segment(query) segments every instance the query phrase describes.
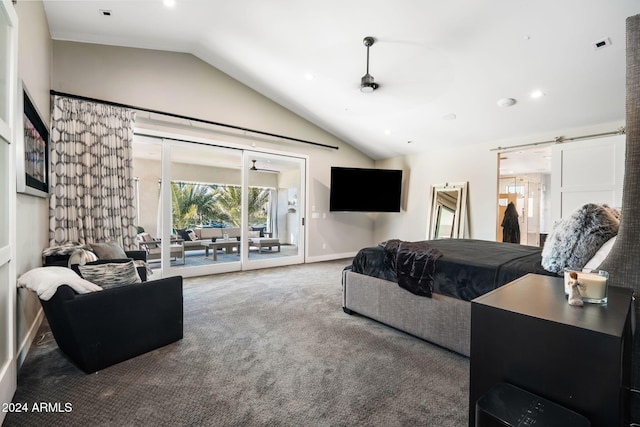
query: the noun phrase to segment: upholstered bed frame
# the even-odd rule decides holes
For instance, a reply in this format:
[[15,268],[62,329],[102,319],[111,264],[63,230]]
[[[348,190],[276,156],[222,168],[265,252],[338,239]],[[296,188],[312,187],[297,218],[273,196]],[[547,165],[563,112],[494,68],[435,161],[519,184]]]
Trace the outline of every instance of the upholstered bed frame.
[[357,313],[398,329],[425,340],[466,356],[470,356],[470,316],[471,306],[470,302],[435,293],[429,298],[417,296],[399,287],[397,283],[345,270],[343,274],[343,310],[349,314]]

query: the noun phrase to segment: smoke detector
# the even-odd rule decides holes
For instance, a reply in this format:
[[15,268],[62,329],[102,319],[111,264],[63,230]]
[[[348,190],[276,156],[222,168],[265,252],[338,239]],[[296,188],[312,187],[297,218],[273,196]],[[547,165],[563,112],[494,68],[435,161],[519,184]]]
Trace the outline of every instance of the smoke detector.
[[611,38],[606,37],[606,38],[593,42],[592,44],[594,48],[594,49],[598,50],[611,45],[612,43],[610,39]]

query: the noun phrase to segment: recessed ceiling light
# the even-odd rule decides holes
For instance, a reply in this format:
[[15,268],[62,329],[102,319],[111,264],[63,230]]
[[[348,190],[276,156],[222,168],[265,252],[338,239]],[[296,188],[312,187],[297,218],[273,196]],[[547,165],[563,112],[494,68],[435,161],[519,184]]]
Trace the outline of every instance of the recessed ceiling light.
[[502,98],[497,101],[497,105],[500,107],[510,107],[516,104],[518,102],[513,98]]
[[541,97],[545,96],[545,93],[540,90],[534,90],[531,94],[530,96],[535,99],[541,98]]
[[174,0],[163,0],[164,7],[165,6],[171,8],[175,6],[176,5],[176,1]]
[[457,118],[456,114],[452,113],[450,113],[443,116],[442,117],[443,120],[449,120],[447,121],[455,120]]
[[305,73],[304,77],[305,77],[306,80],[310,81],[314,79],[314,78],[313,74],[309,73]]
[[387,129],[383,132],[387,135],[390,135],[391,134],[391,130]]

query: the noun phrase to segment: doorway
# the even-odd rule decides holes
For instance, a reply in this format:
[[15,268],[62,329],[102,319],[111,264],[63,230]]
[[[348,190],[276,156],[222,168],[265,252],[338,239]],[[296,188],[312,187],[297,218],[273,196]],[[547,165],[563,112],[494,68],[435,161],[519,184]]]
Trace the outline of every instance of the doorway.
[[[305,158],[246,150],[240,148],[139,136],[135,136],[133,153],[138,225],[138,245],[145,250],[152,270],[162,276],[179,274],[186,277],[284,265],[304,262],[304,234]],[[148,238],[152,243],[143,242]]]
[[533,149],[499,153],[498,158],[499,175],[498,190],[498,221],[496,227],[496,241],[503,241],[503,221],[508,205],[512,202],[517,213],[520,236],[519,244],[533,246],[543,246],[547,234],[552,225],[549,219],[551,214],[550,205],[551,194],[550,190],[551,160],[551,147],[538,147]]

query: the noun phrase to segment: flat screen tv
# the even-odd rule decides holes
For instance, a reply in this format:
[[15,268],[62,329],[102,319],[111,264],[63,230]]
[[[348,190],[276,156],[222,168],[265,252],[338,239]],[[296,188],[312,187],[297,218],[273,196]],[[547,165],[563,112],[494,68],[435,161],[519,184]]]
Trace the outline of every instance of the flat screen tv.
[[376,169],[332,167],[331,172],[330,199],[330,211],[335,212],[400,212],[401,202],[402,170]]

